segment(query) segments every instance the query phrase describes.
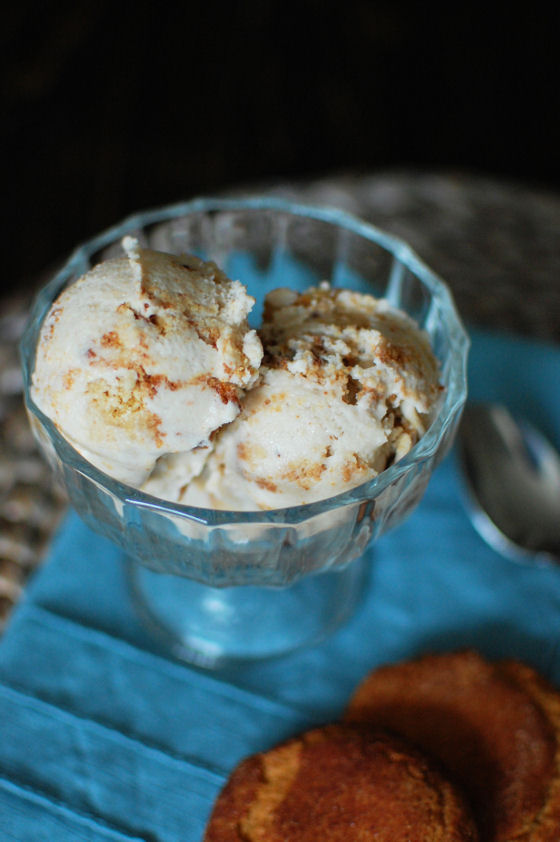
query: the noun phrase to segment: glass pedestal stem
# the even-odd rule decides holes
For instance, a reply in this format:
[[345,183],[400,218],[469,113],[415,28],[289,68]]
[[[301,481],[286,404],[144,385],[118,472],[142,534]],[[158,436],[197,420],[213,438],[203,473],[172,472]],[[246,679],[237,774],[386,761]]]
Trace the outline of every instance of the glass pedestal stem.
[[218,668],[232,663],[281,656],[324,639],[353,614],[365,584],[366,561],[365,556],[338,570],[307,576],[285,588],[242,586],[219,589],[204,585],[190,579],[153,571],[134,559],[126,557],[127,571],[134,605],[144,621],[173,656],[205,668]]

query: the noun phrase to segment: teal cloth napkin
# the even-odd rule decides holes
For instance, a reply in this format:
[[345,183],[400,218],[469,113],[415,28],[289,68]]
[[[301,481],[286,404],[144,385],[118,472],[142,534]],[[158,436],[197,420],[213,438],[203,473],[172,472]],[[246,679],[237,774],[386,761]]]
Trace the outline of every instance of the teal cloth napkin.
[[[0,643],[0,808],[2,840],[35,841],[145,840],[151,842],[199,842],[213,801],[233,767],[243,756],[266,748],[303,729],[339,716],[356,684],[372,666],[422,653],[472,645],[491,657],[512,655],[526,660],[560,686],[560,570],[522,567],[500,557],[483,543],[470,524],[462,504],[462,490],[452,453],[436,472],[419,507],[404,524],[369,549],[370,575],[359,609],[349,623],[321,645],[282,660],[218,674],[207,674],[166,658],[142,628],[130,605],[120,551],[92,532],[71,512],[58,532],[45,563],[28,588]],[[474,333],[470,365],[470,398],[501,400],[538,423],[560,447],[560,349],[511,337]]]

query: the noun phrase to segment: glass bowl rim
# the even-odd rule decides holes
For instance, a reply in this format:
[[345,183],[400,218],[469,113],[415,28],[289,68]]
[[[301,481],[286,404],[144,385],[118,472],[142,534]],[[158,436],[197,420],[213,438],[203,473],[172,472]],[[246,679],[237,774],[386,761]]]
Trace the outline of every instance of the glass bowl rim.
[[[23,378],[24,401],[28,412],[34,415],[47,432],[58,457],[63,463],[105,489],[124,504],[183,518],[210,526],[249,524],[296,524],[326,512],[371,500],[417,464],[434,456],[449,426],[467,398],[467,359],[470,341],[447,285],[437,274],[433,272],[406,242],[351,213],[329,205],[311,205],[272,196],[249,196],[231,198],[203,197],[137,212],[77,246],[57,273],[37,294],[30,310],[20,344]],[[343,228],[383,247],[412,272],[427,286],[441,313],[445,313],[452,358],[448,384],[440,410],[421,439],[404,457],[372,479],[336,495],[308,504],[264,510],[246,511],[208,509],[168,502],[114,479],[90,463],[67,441],[54,424],[39,408],[31,398],[30,389],[36,344],[43,321],[52,303],[70,277],[85,273],[84,265],[91,255],[137,229],[196,213],[228,211],[253,210],[274,211],[324,222]]]

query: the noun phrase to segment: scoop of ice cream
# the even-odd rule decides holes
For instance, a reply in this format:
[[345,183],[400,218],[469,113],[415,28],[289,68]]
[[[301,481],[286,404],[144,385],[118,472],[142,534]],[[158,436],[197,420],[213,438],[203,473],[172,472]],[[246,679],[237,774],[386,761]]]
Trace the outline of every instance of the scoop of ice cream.
[[267,509],[308,503],[332,496],[369,480],[410,450],[427,428],[439,396],[438,365],[426,336],[406,314],[390,306],[386,300],[324,285],[301,294],[285,289],[276,290],[267,297],[261,336],[265,350],[259,382],[246,394],[240,416],[220,432],[202,473],[187,488],[181,501],[195,505],[234,510]]
[[182,453],[182,484],[201,469],[213,433],[238,415],[243,391],[255,381],[262,356],[262,345],[256,333],[248,327],[247,316],[254,303],[240,282],[231,280],[213,264],[192,256],[179,257],[141,248],[133,238],[124,238],[126,256],[100,263],[60,294],[43,323],[37,350],[31,397],[61,432],[90,462],[117,479],[138,486],[145,481],[159,458]]

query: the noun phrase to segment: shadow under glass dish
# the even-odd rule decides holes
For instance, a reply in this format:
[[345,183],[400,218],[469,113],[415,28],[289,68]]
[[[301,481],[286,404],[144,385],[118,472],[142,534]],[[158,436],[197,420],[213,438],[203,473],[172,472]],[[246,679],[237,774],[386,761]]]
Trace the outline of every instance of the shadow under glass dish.
[[[65,488],[76,511],[88,525],[123,548],[132,596],[139,614],[174,656],[213,669],[234,662],[282,655],[322,639],[352,614],[363,590],[367,563],[363,553],[368,543],[402,521],[419,502],[433,470],[451,445],[466,397],[467,338],[446,285],[431,272],[403,242],[343,212],[329,208],[308,207],[271,198],[201,199],[136,215],[78,248],[65,266],[37,298],[21,344],[26,404],[35,436]],[[229,277],[243,281],[257,301],[253,313],[253,325],[259,324],[265,294],[279,285],[301,290],[326,280],[334,285],[383,296],[414,318],[427,333],[440,364],[444,389],[438,411],[430,428],[409,454],[368,483],[332,498],[305,506],[254,512],[217,511],[167,503],[114,480],[84,461],[33,402],[29,393],[40,326],[57,294],[99,261],[122,254],[121,240],[124,235],[135,235],[143,246],[177,254],[190,253],[215,261]]]

